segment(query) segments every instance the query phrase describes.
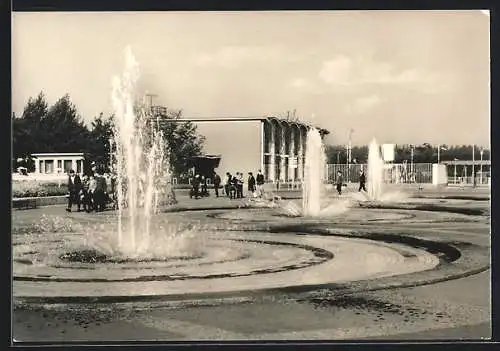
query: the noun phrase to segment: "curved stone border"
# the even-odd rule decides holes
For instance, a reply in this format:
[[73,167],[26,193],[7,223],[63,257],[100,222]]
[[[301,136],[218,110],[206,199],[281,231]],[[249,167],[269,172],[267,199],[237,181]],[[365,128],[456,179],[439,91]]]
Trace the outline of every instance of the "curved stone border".
[[450,206],[437,205],[433,204],[387,204],[365,203],[367,204],[359,203],[361,208],[375,209],[404,210],[420,211],[439,212],[443,212],[461,214],[473,216],[484,216],[484,209],[458,207],[450,205]]
[[[308,227],[303,235],[313,234],[318,235],[364,238],[384,241],[383,237],[398,241],[402,239],[414,245],[424,244],[431,244],[431,251],[444,253],[440,257],[441,262],[435,269],[422,272],[417,272],[401,276],[390,277],[354,282],[350,282],[346,284],[330,284],[311,286],[300,286],[280,291],[282,292],[297,293],[320,289],[325,289],[343,294],[349,294],[357,292],[413,287],[433,284],[466,277],[490,270],[490,248],[466,242],[452,241],[438,241],[419,238],[411,235],[410,231],[418,232],[419,228],[407,228],[405,235],[385,233],[377,233],[375,228],[358,229],[359,233],[345,234],[334,234],[332,230],[312,226]],[[270,231],[278,233],[291,230],[291,226],[281,226],[269,229]],[[401,232],[401,228],[394,231]]]

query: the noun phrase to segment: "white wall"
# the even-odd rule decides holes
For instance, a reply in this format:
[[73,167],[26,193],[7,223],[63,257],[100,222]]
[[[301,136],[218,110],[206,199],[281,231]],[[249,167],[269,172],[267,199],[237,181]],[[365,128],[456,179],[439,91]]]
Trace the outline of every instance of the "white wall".
[[256,173],[260,169],[261,161],[261,121],[222,121],[220,122],[195,122],[197,126],[197,131],[206,138],[203,152],[207,154],[217,155],[221,155],[221,160],[217,171],[221,176],[228,171],[233,174],[238,171],[243,173],[246,178],[248,172]]
[[432,167],[432,184],[435,185],[446,185],[448,182],[447,168],[446,165],[442,164],[433,164]]

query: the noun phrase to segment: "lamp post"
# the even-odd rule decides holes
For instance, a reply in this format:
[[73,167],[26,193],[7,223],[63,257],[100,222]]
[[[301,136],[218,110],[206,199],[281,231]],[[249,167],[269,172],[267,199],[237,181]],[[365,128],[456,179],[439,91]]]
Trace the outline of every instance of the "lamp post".
[[475,171],[475,146],[473,143],[472,148],[472,174],[471,172],[472,178],[472,182],[474,188],[476,186]]
[[442,145],[438,144],[437,153],[437,164],[441,163],[440,162],[440,152],[441,146]]
[[352,152],[352,135],[354,131],[351,127],[349,134],[348,150],[347,155],[347,183],[351,182],[350,181],[350,168]]
[[483,156],[484,150],[482,147],[480,150],[480,185],[484,184],[483,183]]
[[414,177],[414,144],[410,145],[411,149],[411,156],[410,173],[410,183],[413,183]]

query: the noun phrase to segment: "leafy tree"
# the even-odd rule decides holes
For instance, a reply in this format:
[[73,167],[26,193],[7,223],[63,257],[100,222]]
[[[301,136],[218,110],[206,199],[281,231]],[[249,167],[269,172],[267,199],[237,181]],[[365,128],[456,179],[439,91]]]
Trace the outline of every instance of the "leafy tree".
[[[326,145],[325,151],[327,158],[327,163],[338,163],[343,164],[347,163],[347,151],[345,145]],[[353,146],[351,151],[352,163],[367,163],[368,148],[367,146]]]
[[15,167],[17,158],[29,159],[27,165],[30,170],[34,170],[34,163],[28,158],[32,153],[55,152],[83,152],[88,142],[88,130],[79,116],[76,108],[71,102],[69,95],[65,95],[49,108],[43,92],[40,92],[36,98],[30,98],[27,103],[20,118],[17,118],[14,113],[12,117],[13,137],[13,163]]
[[91,125],[91,129],[88,136],[88,143],[85,150],[86,167],[85,171],[89,171],[89,165],[92,161],[103,167],[105,171],[109,171],[108,166],[110,162],[110,141],[113,135],[113,127],[114,119],[112,115],[106,118],[101,112],[99,116],[95,117]]
[[88,138],[88,131],[83,121],[78,114],[76,108],[70,99],[69,95],[66,94],[50,107],[46,115],[42,120],[40,124],[40,138],[41,143],[39,152],[83,152],[87,146]]
[[[161,129],[165,143],[165,151],[169,158],[169,162],[172,170],[175,175],[186,173],[189,167],[189,159],[202,153],[204,137],[198,134],[196,125],[190,122],[177,122],[182,116],[182,110],[168,110],[159,112],[149,121]],[[109,140],[113,137],[114,123],[113,115],[105,119],[101,113],[92,123],[92,127],[89,133],[89,142],[86,151],[86,159],[104,167],[106,169],[109,164],[110,148]],[[145,113],[143,107],[136,105],[136,115]],[[149,129],[149,126],[140,126],[146,134]],[[159,125],[156,121],[160,121]]]
[[47,114],[48,106],[43,92],[40,92],[36,98],[29,98],[22,115],[19,119],[13,114],[12,118],[13,138],[13,154],[14,158],[24,158],[35,152],[38,152],[40,148],[41,133],[40,128],[40,124]]
[[169,110],[165,113],[162,113],[158,116],[161,120],[160,127],[163,133],[166,144],[166,150],[168,151],[170,164],[174,174],[178,176],[187,173],[189,166],[189,159],[202,154],[203,145],[205,138],[197,133],[197,126],[191,122],[177,122],[174,120],[182,118],[182,110]]

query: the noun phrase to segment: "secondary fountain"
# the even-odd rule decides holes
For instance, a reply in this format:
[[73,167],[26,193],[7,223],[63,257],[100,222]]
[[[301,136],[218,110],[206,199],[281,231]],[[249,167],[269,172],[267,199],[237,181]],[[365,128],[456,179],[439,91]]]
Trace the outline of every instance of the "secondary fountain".
[[369,145],[368,156],[367,184],[368,197],[372,201],[378,201],[381,199],[383,183],[384,162],[380,154],[380,148],[375,139],[373,139]]
[[367,179],[367,194],[364,196],[358,193],[353,193],[350,197],[361,202],[383,203],[388,202],[392,203],[399,202],[407,201],[408,195],[402,192],[394,191],[387,192],[384,188],[385,181],[384,180],[384,170],[385,164],[381,154],[379,145],[374,137],[368,147]]
[[324,186],[324,176],[326,164],[326,158],[322,139],[319,130],[312,128],[307,132],[306,145],[306,153],[304,169],[304,177],[302,195],[302,214],[306,216],[318,216],[321,211],[321,197]]
[[302,185],[302,207],[291,201],[281,204],[280,209],[286,216],[293,217],[305,216],[308,217],[325,217],[337,215],[346,212],[350,206],[350,199],[331,202],[326,202],[324,195],[326,189],[325,184],[326,155],[322,138],[319,130],[315,128],[311,128],[308,132],[306,138],[306,147],[304,171],[304,179]]

